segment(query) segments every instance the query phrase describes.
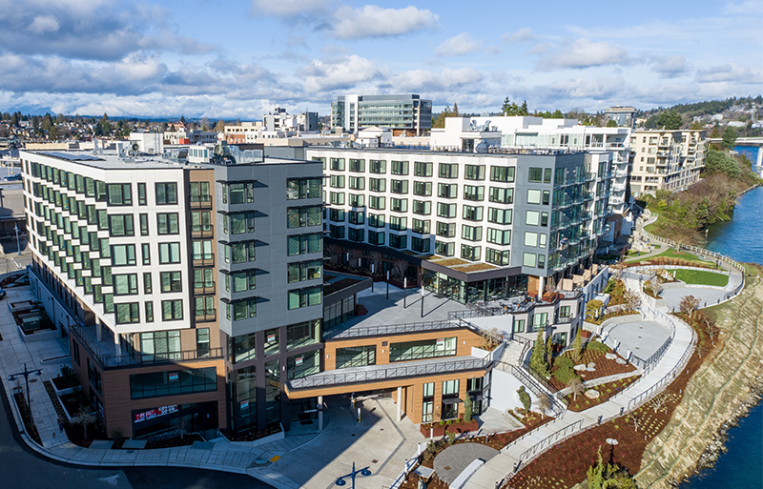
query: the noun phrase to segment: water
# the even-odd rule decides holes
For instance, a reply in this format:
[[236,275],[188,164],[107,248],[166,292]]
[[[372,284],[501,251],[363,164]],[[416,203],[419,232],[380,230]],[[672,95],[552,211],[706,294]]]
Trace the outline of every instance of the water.
[[[759,404],[750,410],[749,416],[740,420],[739,426],[728,430],[729,439],[726,444],[729,452],[721,455],[713,468],[704,470],[681,485],[681,489],[763,488],[763,404]],[[763,263],[763,188],[759,187],[746,194],[735,208],[733,219],[729,222],[713,225],[709,231],[707,248],[729,256],[739,261]]]

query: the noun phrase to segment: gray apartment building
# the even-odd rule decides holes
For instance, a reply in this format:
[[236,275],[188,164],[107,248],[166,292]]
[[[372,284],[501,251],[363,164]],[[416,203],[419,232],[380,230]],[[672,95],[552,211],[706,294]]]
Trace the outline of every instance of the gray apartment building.
[[388,128],[392,130],[394,136],[418,136],[427,135],[431,129],[432,107],[432,100],[421,99],[419,95],[413,94],[404,94],[400,95],[351,95],[339,96],[337,100],[332,102],[331,113],[331,130],[341,130],[347,132],[354,133],[366,128],[373,127]]

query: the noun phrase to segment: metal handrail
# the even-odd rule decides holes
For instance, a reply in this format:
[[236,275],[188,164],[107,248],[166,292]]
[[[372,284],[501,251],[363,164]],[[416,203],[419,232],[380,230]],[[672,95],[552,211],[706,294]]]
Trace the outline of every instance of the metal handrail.
[[463,325],[450,320],[445,320],[441,321],[420,322],[395,325],[387,325],[363,327],[354,327],[341,331],[333,332],[330,330],[324,333],[324,339],[337,339],[387,335],[426,331],[432,331],[448,329],[454,329],[463,327]]
[[467,370],[486,369],[492,365],[493,361],[492,354],[484,358],[415,365],[400,366],[353,372],[338,373],[331,375],[314,375],[298,379],[292,379],[288,383],[290,389],[298,389],[367,382],[383,381],[395,378],[419,376],[451,372],[459,370]]
[[547,396],[551,400],[553,413],[557,416],[561,415],[565,411],[566,407],[555,394],[550,386],[544,381],[540,381],[537,377],[529,375],[523,369],[511,364],[511,373],[530,388],[536,396]]

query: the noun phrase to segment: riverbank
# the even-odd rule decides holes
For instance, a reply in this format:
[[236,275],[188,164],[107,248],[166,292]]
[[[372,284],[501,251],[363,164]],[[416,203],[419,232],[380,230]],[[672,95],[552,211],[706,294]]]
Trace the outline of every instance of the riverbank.
[[763,319],[763,283],[760,277],[763,267],[750,265],[747,269],[755,275],[737,298],[724,304],[705,310],[721,330],[711,357],[707,359],[688,383],[682,399],[665,429],[648,445],[643,455],[641,469],[635,478],[640,487],[669,488],[676,482],[683,480],[696,471],[700,460],[708,461],[718,454],[721,446],[717,441],[720,432],[730,428],[729,420],[737,419],[755,403],[763,374],[763,343],[758,330],[758,325]]

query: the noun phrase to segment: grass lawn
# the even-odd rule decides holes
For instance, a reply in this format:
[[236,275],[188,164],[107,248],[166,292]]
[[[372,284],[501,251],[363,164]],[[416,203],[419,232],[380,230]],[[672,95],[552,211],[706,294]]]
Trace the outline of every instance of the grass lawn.
[[632,259],[626,260],[626,262],[633,262],[654,260],[658,258],[679,259],[700,263],[715,267],[715,263],[713,262],[702,260],[694,254],[686,252],[678,252],[673,249],[669,249],[661,253],[642,259],[637,257]]
[[725,287],[728,283],[729,277],[723,274],[705,271],[685,269],[675,270],[675,278],[689,284],[717,286]]

